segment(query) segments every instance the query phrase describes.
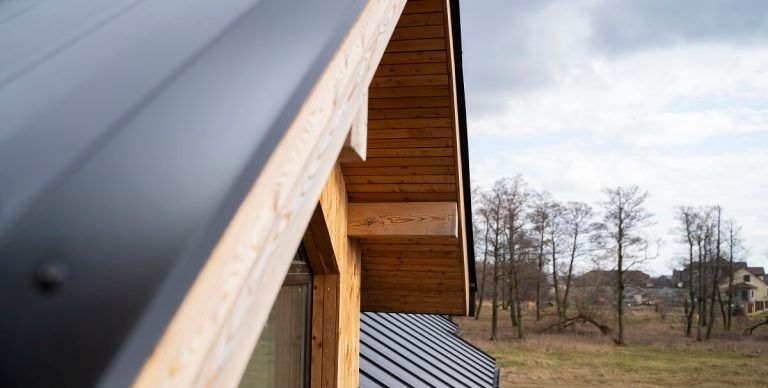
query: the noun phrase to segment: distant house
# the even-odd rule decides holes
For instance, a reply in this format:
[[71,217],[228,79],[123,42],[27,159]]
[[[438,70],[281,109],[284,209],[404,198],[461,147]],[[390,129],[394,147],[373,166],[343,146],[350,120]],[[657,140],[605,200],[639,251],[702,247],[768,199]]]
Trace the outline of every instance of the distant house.
[[[765,279],[765,271],[763,267],[753,267],[743,266],[734,271],[733,275],[732,298],[733,303],[740,305],[747,314],[752,314],[764,311],[768,308],[768,283]],[[720,288],[722,293],[727,296],[728,292],[728,278],[727,276],[720,280]]]
[[[595,303],[614,303],[617,277],[617,270],[591,270],[581,275],[574,277],[573,282],[572,291],[577,300],[589,300]],[[625,294],[624,303],[639,304],[643,302],[643,290],[651,280],[650,275],[638,270],[629,270],[624,272],[625,280]]]
[[646,284],[643,290],[643,299],[658,302],[662,302],[669,306],[683,306],[685,295],[685,291],[678,287],[672,276],[658,276],[660,277],[651,278]]

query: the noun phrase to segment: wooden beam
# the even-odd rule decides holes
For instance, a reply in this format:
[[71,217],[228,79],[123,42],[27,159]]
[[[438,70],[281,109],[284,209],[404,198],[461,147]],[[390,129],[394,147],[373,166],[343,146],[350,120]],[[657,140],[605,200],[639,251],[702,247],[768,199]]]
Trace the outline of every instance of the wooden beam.
[[367,133],[368,111],[368,95],[366,90],[363,100],[352,124],[339,158],[339,162],[363,162],[366,160],[367,146]]
[[431,236],[458,237],[458,211],[456,202],[393,202],[391,203],[350,203],[347,232],[350,237],[358,238],[395,237],[414,237]]
[[[404,6],[405,1],[373,0],[367,4],[330,61],[242,203],[193,284],[160,340],[134,381],[135,386],[191,387],[198,386],[232,387],[237,386],[281,286],[297,245],[301,240],[327,178],[333,169],[345,139]],[[340,348],[345,358],[354,353]]]

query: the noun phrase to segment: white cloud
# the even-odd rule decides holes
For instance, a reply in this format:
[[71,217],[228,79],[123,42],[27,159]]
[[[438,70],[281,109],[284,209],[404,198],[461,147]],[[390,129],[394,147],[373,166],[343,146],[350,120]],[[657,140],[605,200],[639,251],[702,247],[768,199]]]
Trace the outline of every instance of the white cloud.
[[[535,188],[548,190],[561,200],[600,201],[603,186],[637,184],[652,193],[647,206],[656,214],[658,223],[651,231],[667,240],[661,258],[650,267],[657,272],[669,272],[666,262],[679,250],[670,234],[675,205],[721,204],[728,215],[743,225],[752,264],[768,266],[768,162],[768,49],[762,19],[752,12],[759,4],[708,2],[671,2],[662,1],[624,2],[554,0],[547,2],[469,2],[463,9],[465,71],[473,180],[485,186],[502,177],[521,173]],[[626,23],[613,24],[614,20],[632,20],[634,28],[668,32],[657,34],[624,30]],[[728,15],[733,28],[698,22]]]
[[610,137],[629,145],[650,146],[667,146],[700,143],[715,136],[762,132],[768,131],[768,49],[733,48],[708,44],[668,50],[655,50],[615,59],[605,58],[571,57],[576,63],[566,65],[559,81],[549,87],[523,94],[510,94],[501,105],[504,109],[479,115],[469,111],[470,124],[475,134],[519,139],[554,133],[583,132],[587,134]]

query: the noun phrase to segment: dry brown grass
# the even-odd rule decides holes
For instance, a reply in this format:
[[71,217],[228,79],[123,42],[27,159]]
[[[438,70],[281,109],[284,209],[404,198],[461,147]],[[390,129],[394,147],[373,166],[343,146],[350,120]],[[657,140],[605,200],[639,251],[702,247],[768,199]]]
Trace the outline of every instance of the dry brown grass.
[[[615,346],[611,337],[602,335],[595,327],[582,325],[559,332],[535,335],[535,331],[552,323],[555,317],[547,317],[536,324],[531,316],[525,316],[526,339],[516,340],[507,311],[500,310],[499,341],[489,341],[490,329],[490,312],[486,308],[480,320],[465,318],[455,319],[462,329],[465,338],[496,357],[501,370],[502,386],[661,386],[680,385],[717,386],[731,385],[750,386],[768,386],[768,328],[759,329],[751,338],[741,335],[742,329],[758,319],[735,319],[732,333],[722,332],[720,323],[709,341],[698,342],[685,336],[682,311],[671,311],[663,321],[652,308],[635,308],[628,312],[626,338],[628,345],[624,347]],[[614,322],[605,321],[612,327]]]

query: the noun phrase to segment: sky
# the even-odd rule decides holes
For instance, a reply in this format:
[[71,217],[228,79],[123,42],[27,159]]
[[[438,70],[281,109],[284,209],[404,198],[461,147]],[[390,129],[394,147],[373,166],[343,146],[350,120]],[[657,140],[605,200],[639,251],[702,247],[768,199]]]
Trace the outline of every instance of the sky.
[[651,194],[646,204],[656,222],[646,233],[664,243],[657,258],[642,268],[655,275],[670,274],[676,260],[685,252],[673,232],[675,206],[721,204],[725,216],[741,224],[750,265],[768,266],[768,1],[661,0],[627,1],[575,0],[474,0],[461,2],[463,58],[469,132],[471,177],[474,184],[488,188],[496,179],[521,174],[533,189],[546,190],[561,201],[583,201],[595,206],[604,198],[602,187],[636,184]]

